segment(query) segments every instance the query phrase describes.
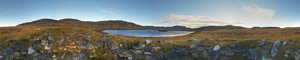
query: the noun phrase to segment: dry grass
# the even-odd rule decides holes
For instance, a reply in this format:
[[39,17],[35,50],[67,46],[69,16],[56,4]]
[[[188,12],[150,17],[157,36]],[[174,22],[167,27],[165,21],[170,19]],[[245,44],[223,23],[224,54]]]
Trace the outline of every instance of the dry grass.
[[[172,37],[156,38],[145,38],[129,37],[117,36],[117,38],[119,38],[123,40],[130,40],[134,41],[139,40],[166,40],[177,41],[181,42],[182,41],[186,41],[190,38],[205,39],[210,39],[229,40],[273,40],[295,40],[300,39],[300,28],[285,28],[283,29],[246,29],[228,30],[224,30],[204,31],[197,31],[194,33],[189,35],[176,37]],[[68,32],[74,34],[92,34],[93,38],[99,38],[101,34],[104,34],[100,31],[107,29],[115,29],[113,28],[94,28],[82,27],[78,28],[74,27],[1,27],[0,30],[0,38],[18,38],[31,37],[28,35],[36,34],[39,32],[62,32]]]

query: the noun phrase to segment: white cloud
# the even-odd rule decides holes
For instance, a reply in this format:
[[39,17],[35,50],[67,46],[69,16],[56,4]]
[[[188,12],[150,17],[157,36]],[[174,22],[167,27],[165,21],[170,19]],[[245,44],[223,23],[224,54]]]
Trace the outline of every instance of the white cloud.
[[231,25],[240,24],[242,23],[234,22],[226,22],[215,19],[210,17],[204,16],[198,16],[182,15],[174,14],[172,14],[168,15],[162,18],[165,19],[159,23],[170,23],[184,26],[192,28],[195,28],[203,26],[214,25],[220,26],[221,25]]
[[258,19],[263,20],[272,20],[272,18],[275,14],[275,10],[274,10],[263,8],[260,7],[255,5],[256,6],[244,6],[243,8],[246,12],[250,13],[250,14]]
[[110,10],[100,9],[100,11],[104,13],[115,14],[117,12],[114,10]]

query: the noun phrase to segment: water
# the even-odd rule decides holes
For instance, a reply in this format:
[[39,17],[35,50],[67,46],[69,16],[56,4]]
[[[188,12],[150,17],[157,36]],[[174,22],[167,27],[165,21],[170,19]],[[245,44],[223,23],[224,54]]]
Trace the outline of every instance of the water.
[[193,33],[192,31],[166,31],[152,30],[105,30],[102,32],[109,33],[116,35],[124,36],[137,37],[171,37],[180,36],[187,35]]

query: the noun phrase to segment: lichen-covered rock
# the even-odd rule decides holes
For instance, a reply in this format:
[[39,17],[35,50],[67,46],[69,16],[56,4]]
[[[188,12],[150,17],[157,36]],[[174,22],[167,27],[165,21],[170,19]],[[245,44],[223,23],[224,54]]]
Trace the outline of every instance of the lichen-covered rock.
[[35,50],[31,47],[29,47],[28,50],[27,54],[31,54],[35,52]]
[[271,51],[271,56],[274,57],[276,56],[279,51],[279,47],[282,45],[280,41],[275,41],[273,45],[273,47]]
[[213,51],[217,51],[221,49],[221,46],[219,45],[217,45],[213,47]]

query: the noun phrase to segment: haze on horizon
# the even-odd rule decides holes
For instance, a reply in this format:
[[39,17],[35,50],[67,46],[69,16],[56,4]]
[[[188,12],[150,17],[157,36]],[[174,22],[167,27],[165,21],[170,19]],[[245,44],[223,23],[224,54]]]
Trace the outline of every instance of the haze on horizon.
[[69,18],[73,18],[82,20],[87,21],[115,20],[122,20],[136,23],[137,24],[148,26],[148,25],[161,26],[167,26],[180,25],[189,27],[193,28],[202,26],[215,25],[233,25],[249,27],[258,26],[266,26],[289,27],[300,27],[299,21],[300,11],[300,0],[0,0],[0,26],[13,26],[17,25],[21,23],[28,22],[39,19],[44,18],[58,19]]

